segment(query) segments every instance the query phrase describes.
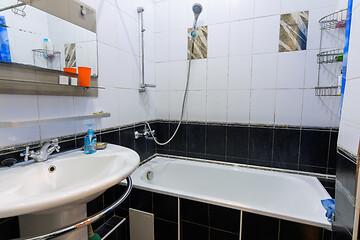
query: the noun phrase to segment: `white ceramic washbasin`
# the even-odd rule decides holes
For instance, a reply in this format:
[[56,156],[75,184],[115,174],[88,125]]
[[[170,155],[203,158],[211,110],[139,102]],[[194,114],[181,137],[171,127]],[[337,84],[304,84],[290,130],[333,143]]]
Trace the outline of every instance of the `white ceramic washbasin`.
[[[108,144],[107,148],[90,155],[86,155],[81,151],[73,152],[52,158],[44,162],[14,167],[0,171],[0,218],[36,213],[56,211],[64,209],[68,206],[87,203],[99,195],[107,189],[129,176],[139,166],[139,157],[137,153],[130,149],[116,145]],[[48,171],[51,166],[55,166],[56,170],[52,172]]]

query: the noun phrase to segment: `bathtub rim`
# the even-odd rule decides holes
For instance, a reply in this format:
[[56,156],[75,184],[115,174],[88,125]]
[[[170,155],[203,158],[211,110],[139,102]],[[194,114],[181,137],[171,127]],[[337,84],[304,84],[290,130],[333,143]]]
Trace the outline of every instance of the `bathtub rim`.
[[[237,202],[221,199],[221,200],[216,198],[198,194],[195,196],[191,196],[185,192],[177,190],[175,191],[170,191],[163,187],[157,186],[157,188],[153,188],[145,186],[140,186],[134,180],[134,188],[144,190],[175,197],[199,202],[210,204],[242,211],[283,220],[304,224],[322,228],[328,230],[332,231],[332,224],[328,222],[325,224],[308,220],[292,217],[256,209],[248,208],[244,206],[240,206]],[[177,156],[161,154],[155,154],[139,164],[139,168],[146,163],[157,157],[161,157],[180,160],[207,163],[237,167],[268,171],[273,172],[288,173],[296,175],[302,175],[310,177],[315,177],[318,181],[320,186],[323,187],[327,194],[330,196],[326,190],[320,182],[318,178],[332,179],[335,176],[331,175],[312,173],[290,170],[265,167],[250,165],[216,161],[196,158],[192,158]],[[122,182],[118,184],[125,184]]]

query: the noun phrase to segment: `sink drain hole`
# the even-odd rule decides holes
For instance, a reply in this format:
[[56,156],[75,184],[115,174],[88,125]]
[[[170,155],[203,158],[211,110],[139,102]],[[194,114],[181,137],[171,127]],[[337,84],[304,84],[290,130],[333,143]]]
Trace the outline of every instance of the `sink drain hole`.
[[48,168],[48,170],[51,174],[52,173],[56,170],[56,166],[52,165]]

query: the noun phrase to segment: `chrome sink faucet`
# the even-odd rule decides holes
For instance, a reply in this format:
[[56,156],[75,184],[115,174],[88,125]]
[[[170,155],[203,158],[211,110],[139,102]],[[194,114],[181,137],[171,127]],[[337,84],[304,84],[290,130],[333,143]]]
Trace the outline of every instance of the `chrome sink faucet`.
[[35,162],[43,162],[49,159],[47,158],[55,151],[59,152],[60,150],[60,146],[57,144],[59,143],[58,139],[53,139],[46,143],[41,147],[42,148],[36,151],[30,151],[30,147],[28,145],[26,148],[25,152],[20,154],[21,157],[24,157],[24,161],[28,161],[29,159],[29,157],[33,159],[34,159]]

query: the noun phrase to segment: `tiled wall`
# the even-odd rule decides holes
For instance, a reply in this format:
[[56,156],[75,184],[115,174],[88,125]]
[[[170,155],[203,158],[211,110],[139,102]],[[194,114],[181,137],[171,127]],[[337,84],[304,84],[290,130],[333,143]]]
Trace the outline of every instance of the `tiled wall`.
[[[208,40],[207,59],[193,60],[185,120],[193,121],[251,124],[284,125],[315,127],[338,127],[339,121],[340,97],[316,97],[314,91],[318,77],[318,67],[316,55],[319,51],[320,41],[319,19],[335,10],[346,8],[346,1],[335,0],[299,1],[277,0],[268,1],[262,0],[224,0],[220,1],[212,0],[160,0],[155,3],[156,85],[156,119],[178,120],[181,112],[181,104],[186,82],[186,70],[187,28],[192,27],[193,22],[192,3],[200,2],[204,9],[199,18],[199,25],[208,26]],[[303,51],[279,52],[280,15],[309,10],[307,49]],[[334,43],[327,34],[324,39],[328,48]]]
[[92,122],[96,124],[96,129],[101,129],[140,122],[146,120],[151,120],[155,118],[155,90],[149,89],[146,93],[138,94],[138,89],[140,82],[140,59],[138,17],[136,9],[140,5],[145,7],[144,17],[146,32],[145,37],[146,53],[145,70],[147,83],[155,83],[154,24],[154,3],[150,0],[135,1],[87,0],[87,4],[96,9],[97,21],[98,55],[99,79],[99,85],[104,86],[106,90],[99,90],[99,97],[46,96],[0,94],[0,117],[1,121],[31,120],[72,116],[90,114],[102,110],[113,114],[110,118],[94,121],[81,121],[20,128],[0,129],[0,148],[11,145],[33,141],[44,140],[55,137],[80,133],[84,132],[87,128],[86,124]]
[[[326,174],[335,174],[336,141],[338,133],[336,130],[324,129],[290,128],[275,126],[277,127],[255,126],[231,125],[196,123],[187,123],[181,125],[177,134],[169,145],[163,146],[156,146],[158,153],[208,159],[212,160],[261,166]],[[172,134],[177,126],[177,122],[164,122],[158,121],[155,125],[158,140],[161,142],[169,138]]]
[[360,60],[360,49],[359,45],[360,37],[360,1],[354,0],[353,3],[350,38],[348,58],[347,73],[345,92],[343,100],[342,116],[340,122],[338,148],[336,174],[337,178],[336,187],[336,217],[335,226],[339,231],[343,233],[343,239],[351,239],[353,232],[354,215],[356,188],[357,180],[356,175],[358,160],[357,158],[360,138],[360,117],[358,104],[360,101],[359,95],[360,87],[360,72],[359,68]]
[[[214,205],[175,197],[148,191],[141,190],[134,188],[127,202],[121,205],[116,214],[123,217],[128,217],[128,209],[129,207],[154,214],[155,220],[154,230],[155,240],[178,240],[178,224],[180,219],[180,239],[185,240],[218,240],[222,239],[231,240],[238,240],[241,233],[241,239],[246,240],[262,239],[273,240],[306,240],[310,239],[315,240],[332,240],[332,233],[323,229],[311,226],[259,215]],[[178,213],[178,201],[180,201],[180,210]]]

